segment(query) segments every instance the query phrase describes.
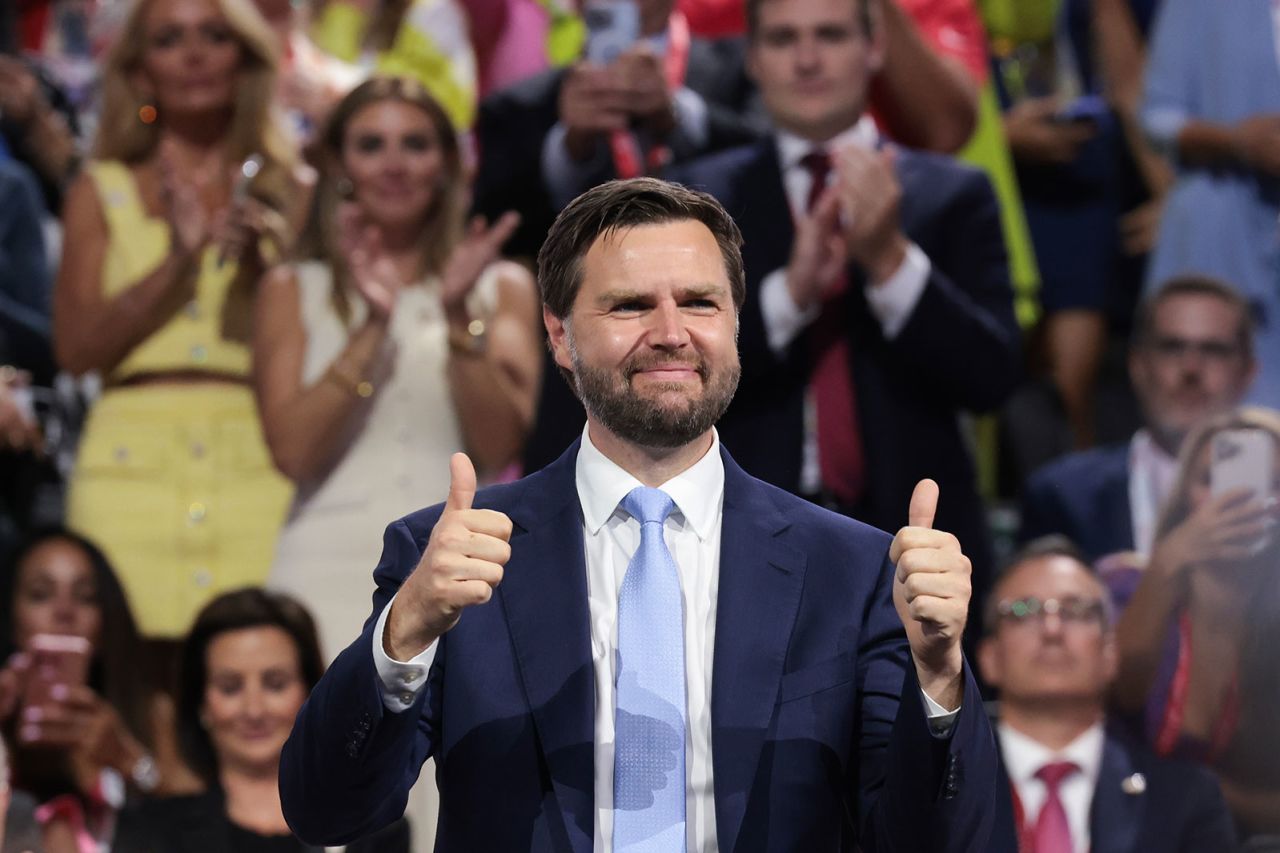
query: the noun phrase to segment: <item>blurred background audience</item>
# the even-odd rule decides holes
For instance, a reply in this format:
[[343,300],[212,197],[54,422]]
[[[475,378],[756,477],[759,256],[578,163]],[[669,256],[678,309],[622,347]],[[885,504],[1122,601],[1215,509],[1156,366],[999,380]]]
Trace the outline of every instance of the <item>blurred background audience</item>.
[[67,521],[100,543],[118,567],[143,634],[169,659],[196,611],[218,591],[264,581],[288,496],[288,485],[273,470],[263,441],[249,381],[253,291],[266,263],[282,255],[292,242],[287,215],[298,194],[292,168],[294,153],[271,114],[275,58],[272,35],[249,0],[149,0],[135,4],[103,69],[103,114],[93,159],[71,188],[64,208],[65,248],[54,294],[54,343],[60,365],[72,374],[99,373],[106,388],[89,413],[68,495]]
[[[241,853],[245,851],[312,851],[292,835],[281,812],[278,782],[279,756],[298,710],[325,669],[314,624],[305,607],[287,596],[250,588],[225,593],[210,601],[197,615],[182,650],[176,726],[184,756],[206,787],[201,794],[150,800],[122,814],[115,848],[140,853],[165,853],[179,850],[194,853]],[[403,819],[383,831],[344,848],[351,853],[400,853],[408,850],[409,826]]]
[[[1081,550],[1039,540],[1014,561],[969,623],[990,686],[999,689],[1010,807],[1027,850],[1226,850],[1217,780],[1241,845],[1280,850],[1280,783],[1273,715],[1280,685],[1266,658],[1277,629],[1274,449],[1279,414],[1240,404],[1280,405],[1280,18],[1273,3],[1163,0],[18,0],[0,5],[0,566],[0,645],[0,724],[13,772],[6,850],[303,849],[282,824],[273,788],[278,748],[319,669],[359,633],[386,524],[438,498],[453,450],[467,450],[491,483],[532,471],[558,456],[582,429],[581,406],[548,364],[529,267],[555,214],[579,191],[619,176],[654,173],[707,187],[730,207],[747,237],[742,386],[720,435],[747,471],[891,531],[918,476],[942,482],[941,523],[974,555],[979,596],[1020,544],[1062,533]],[[436,797],[428,769],[403,822],[364,849],[432,849]],[[1026,756],[1076,763],[1055,789]],[[1068,826],[1070,849],[1036,840],[1040,822]]]

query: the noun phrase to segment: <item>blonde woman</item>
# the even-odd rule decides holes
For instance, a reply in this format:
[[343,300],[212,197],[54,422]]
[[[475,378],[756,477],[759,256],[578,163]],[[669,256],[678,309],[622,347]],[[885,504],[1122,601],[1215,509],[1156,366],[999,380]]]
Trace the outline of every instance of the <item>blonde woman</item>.
[[[1211,419],[1184,442],[1176,485],[1162,512],[1151,557],[1126,603],[1126,590],[1112,578],[1108,580],[1124,608],[1116,630],[1121,660],[1115,691],[1120,710],[1144,718],[1147,734],[1157,753],[1199,760],[1214,769],[1242,836],[1280,836],[1280,739],[1275,726],[1276,709],[1280,704],[1280,672],[1275,657],[1280,644],[1280,537],[1277,533],[1277,496],[1280,492],[1280,413],[1268,409],[1246,408]],[[1268,493],[1256,494],[1240,488],[1217,495],[1212,492],[1213,438],[1227,430],[1257,430],[1272,439],[1273,468]]]
[[[290,490],[272,469],[258,424],[249,382],[252,291],[266,263],[290,241],[286,202],[295,197],[293,154],[269,114],[275,61],[270,33],[250,0],[140,0],[132,9],[104,69],[102,118],[95,157],[70,191],[65,207],[65,248],[54,297],[54,345],[61,367],[76,374],[100,373],[105,389],[89,416],[70,488],[68,523],[99,542],[118,568],[141,629],[164,662],[200,607],[222,590],[263,582]],[[250,182],[237,166],[251,158],[258,169]]]
[[255,376],[265,434],[277,467],[297,485],[296,497],[280,539],[269,585],[304,600],[315,615],[324,653],[331,658],[356,637],[367,614],[385,521],[419,509],[449,482],[449,458],[454,451],[468,450],[482,475],[495,476],[518,457],[531,424],[542,364],[537,299],[531,276],[522,266],[497,261],[498,251],[517,223],[512,213],[489,227],[477,221],[464,230],[467,193],[457,138],[440,106],[416,80],[374,77],[354,90],[338,104],[319,143],[324,161],[313,212],[298,253],[308,260],[274,270],[261,285],[255,330]]

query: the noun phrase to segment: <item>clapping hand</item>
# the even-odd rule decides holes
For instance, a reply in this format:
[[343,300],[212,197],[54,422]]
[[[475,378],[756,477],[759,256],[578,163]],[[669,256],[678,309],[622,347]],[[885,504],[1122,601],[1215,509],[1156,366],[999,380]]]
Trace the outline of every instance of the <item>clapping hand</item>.
[[459,321],[464,325],[467,319],[466,300],[484,270],[498,258],[502,247],[518,227],[520,220],[519,214],[513,211],[507,211],[490,227],[482,216],[473,217],[462,240],[451,254],[442,274],[441,298],[446,315],[453,321]]
[[393,312],[401,289],[406,285],[394,261],[385,249],[380,228],[366,219],[358,204],[344,201],[337,213],[338,246],[358,291],[365,300],[374,319],[385,322]]
[[892,542],[889,555],[896,568],[893,593],[895,606],[905,629],[921,687],[935,702],[949,709],[958,708],[963,697],[961,640],[966,621],[971,592],[971,565],[954,534],[932,529],[939,495],[938,485],[927,478],[918,483],[911,498],[908,525],[899,531]]

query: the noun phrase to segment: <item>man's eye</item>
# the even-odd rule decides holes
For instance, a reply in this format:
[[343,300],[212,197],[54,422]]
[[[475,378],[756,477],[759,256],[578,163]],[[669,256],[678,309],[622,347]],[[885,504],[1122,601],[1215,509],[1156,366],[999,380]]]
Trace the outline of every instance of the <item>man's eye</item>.
[[645,306],[641,303],[637,301],[629,301],[615,304],[612,309],[615,312],[635,312],[643,310]]

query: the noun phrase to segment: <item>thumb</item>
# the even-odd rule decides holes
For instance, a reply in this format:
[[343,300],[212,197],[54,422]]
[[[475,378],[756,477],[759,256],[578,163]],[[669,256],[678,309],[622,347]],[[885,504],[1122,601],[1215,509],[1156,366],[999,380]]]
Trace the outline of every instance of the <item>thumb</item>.
[[939,488],[936,482],[931,479],[925,479],[918,482],[913,492],[910,503],[908,524],[913,527],[932,528],[936,512],[939,494]]
[[466,510],[471,509],[477,486],[477,479],[473,463],[465,453],[458,452],[452,455],[450,462],[450,471],[451,479],[450,488],[445,505],[445,510]]

